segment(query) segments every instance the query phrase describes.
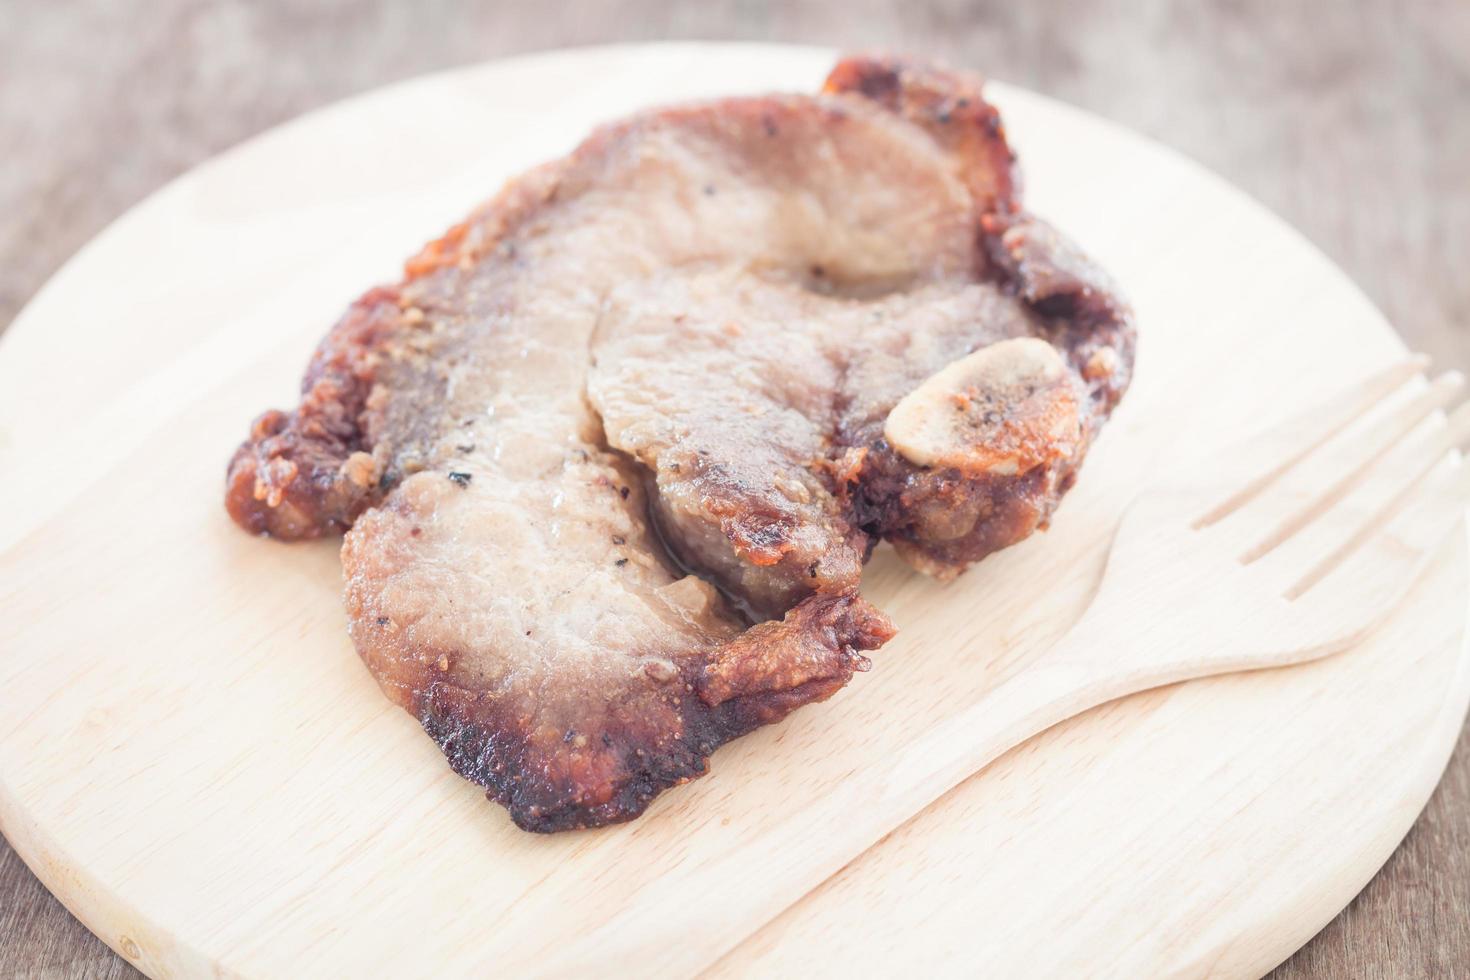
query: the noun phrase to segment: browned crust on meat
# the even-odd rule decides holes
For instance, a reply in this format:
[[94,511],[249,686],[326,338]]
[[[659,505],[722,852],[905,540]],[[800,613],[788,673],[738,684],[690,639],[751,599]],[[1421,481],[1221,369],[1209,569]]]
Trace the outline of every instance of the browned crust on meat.
[[1000,271],[1026,301],[1053,321],[1053,343],[1066,354],[1087,397],[1081,437],[1068,453],[1052,453],[1043,464],[1013,476],[969,472],[953,467],[917,467],[890,447],[879,433],[867,430],[848,434],[846,438],[867,443],[868,452],[850,494],[858,525],[893,543],[911,564],[941,579],[953,578],[969,565],[1044,528],[1066,492],[1075,484],[1076,474],[1100,428],[1129,385],[1136,341],[1131,311],[1116,296],[1101,273],[1048,226],[1027,215],[988,221],[990,255]]
[[875,648],[894,634],[889,620],[865,601],[853,596],[816,594],[798,604],[781,620],[757,624],[718,649],[706,664],[696,687],[703,702],[715,707],[735,699],[757,700],[788,692],[820,689],[830,693],[847,682],[854,670],[868,670],[870,663],[856,652]]
[[301,402],[294,412],[268,411],[257,418],[246,441],[234,453],[227,470],[226,508],[237,524],[248,531],[284,540],[312,539],[344,532],[364,510],[379,503],[405,474],[397,457],[406,447],[392,444],[387,437],[384,399],[374,399],[375,390],[387,394],[393,385],[381,375],[412,353],[414,328],[423,322],[424,311],[403,306],[402,291],[409,283],[449,268],[469,266],[553,194],[562,163],[551,162],[522,175],[468,218],[425,246],[405,263],[403,281],[395,286],[373,288],[356,301],[320,343],[303,378]]
[[860,95],[920,125],[956,159],[965,162],[964,178],[981,212],[1009,213],[1017,205],[1021,184],[1015,156],[1006,139],[1004,125],[996,108],[983,98],[983,79],[970,73],[938,68],[902,58],[880,55],[848,57],[837,64],[824,82],[823,93]]
[[488,797],[503,805],[519,828],[540,833],[587,828],[626,821],[639,816],[660,792],[705,774],[709,756],[722,744],[763,725],[774,723],[804,704],[825,700],[870,664],[861,652],[878,648],[895,633],[891,622],[858,595],[813,595],[792,609],[783,620],[763,623],[707,653],[698,650],[675,665],[647,672],[584,719],[584,729],[546,722],[534,697],[521,693],[495,697],[455,684],[444,667],[456,651],[425,650],[407,643],[398,625],[361,616],[349,590],[349,605],[358,623],[374,623],[353,633],[367,663],[397,661],[391,674],[398,682],[384,691],[419,720],[459,775],[485,788]]
[[982,98],[980,79],[890,57],[846,59],[830,75],[823,90],[864,95],[921,125],[965,162],[973,194],[982,211],[978,218],[983,253],[989,261],[981,273],[1000,282],[1050,322],[1050,340],[1068,359],[1086,399],[1081,438],[1067,453],[1049,453],[1045,463],[1013,476],[916,466],[896,452],[872,426],[840,433],[840,444],[867,449],[860,471],[846,486],[857,526],[892,543],[912,565],[943,580],[955,577],[969,565],[1044,528],[1069,488],[1093,440],[1129,385],[1137,342],[1133,314],[1105,273],[1054,228],[1020,209],[1018,177],[997,111]]
[[379,349],[398,324],[397,292],[383,287],[367,293],[353,305],[316,352],[303,381],[301,403],[293,414],[270,410],[254,421],[249,439],[237,450],[229,465],[226,506],[233,519],[248,531],[291,540],[345,531],[360,512],[377,498],[377,475],[366,445],[362,419],[373,383]]

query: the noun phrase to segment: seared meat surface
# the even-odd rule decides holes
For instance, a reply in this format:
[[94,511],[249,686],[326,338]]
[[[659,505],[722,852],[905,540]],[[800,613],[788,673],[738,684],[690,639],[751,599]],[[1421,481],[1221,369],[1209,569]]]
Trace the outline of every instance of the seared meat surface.
[[309,367],[297,410],[264,414],[230,464],[226,506],[244,528],[288,540],[341,532],[351,637],[386,694],[418,718],[458,772],[483,786],[527,830],[553,831],[633,818],[663,789],[702,774],[717,745],[840,689],[893,628],[858,592],[862,564],[881,538],[922,571],[945,578],[1044,525],[1129,378],[1133,349],[1131,316],[1095,268],[1052,230],[1022,211],[1003,127],[973,78],[892,61],[852,58],[837,65],[820,95],[735,99],[650,112],[602,128],[567,157],[533,170],[409,262],[402,283],[366,293],[325,339]]

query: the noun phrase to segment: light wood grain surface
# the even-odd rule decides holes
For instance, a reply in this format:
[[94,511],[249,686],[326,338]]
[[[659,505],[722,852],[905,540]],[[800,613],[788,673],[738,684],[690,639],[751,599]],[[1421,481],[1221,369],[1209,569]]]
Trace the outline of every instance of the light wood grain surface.
[[[1470,365],[1470,282],[1464,279],[1470,224],[1470,11],[1448,5],[1296,5],[1289,13],[1272,4],[1177,8],[1165,4],[897,5],[740,4],[728,9],[658,3],[586,4],[551,15],[543,5],[463,9],[445,5],[312,5],[311,11],[242,4],[54,4],[11,0],[0,7],[0,128],[8,159],[1,171],[0,322],[7,322],[50,271],[115,215],[180,171],[248,135],[313,106],[390,80],[511,52],[567,44],[677,36],[760,38],[899,47],[935,53],[1092,109],[1169,142],[1224,174],[1296,224],[1355,278],[1411,341],[1446,363]],[[1460,752],[1421,822],[1395,857],[1352,907],[1280,971],[1283,976],[1451,976],[1470,964],[1470,764],[1463,738]],[[7,850],[0,852],[0,974],[119,977],[131,970],[69,918]]]

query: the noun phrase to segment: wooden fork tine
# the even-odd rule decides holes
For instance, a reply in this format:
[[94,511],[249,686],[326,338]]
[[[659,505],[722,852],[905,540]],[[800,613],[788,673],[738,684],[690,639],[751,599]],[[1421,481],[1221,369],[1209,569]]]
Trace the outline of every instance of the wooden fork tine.
[[1195,522],[1195,528],[1208,527],[1242,507],[1298,463],[1314,449],[1342,431],[1414,376],[1422,372],[1429,364],[1428,356],[1417,354],[1370,377],[1354,383],[1308,411],[1240,445],[1239,452],[1229,453],[1233,461],[1242,461],[1257,474]]
[[1433,475],[1452,451],[1470,443],[1470,401],[1459,406],[1445,421],[1419,427],[1410,439],[1377,459],[1356,487],[1260,563],[1261,571],[1285,589],[1289,599],[1306,590],[1386,523],[1407,504],[1416,489]]
[[1262,526],[1240,560],[1251,564],[1297,534],[1352,492],[1385,456],[1391,454],[1425,419],[1457,398],[1464,386],[1464,378],[1456,371],[1442,373],[1424,391],[1372,421],[1372,425],[1352,440],[1335,440],[1305,458],[1283,476],[1290,492],[1275,500],[1274,492],[1261,502],[1272,515],[1272,523]]
[[[1283,594],[1289,601],[1311,596],[1315,589],[1335,591],[1339,587],[1352,589],[1364,604],[1390,603],[1411,583],[1416,571],[1465,517],[1470,498],[1470,468],[1441,454],[1433,459],[1427,470],[1421,469],[1405,486],[1335,549],[1319,561]],[[1470,412],[1461,411],[1457,431],[1459,445],[1464,446],[1470,434]],[[1334,596],[1334,604],[1340,606],[1339,598]]]

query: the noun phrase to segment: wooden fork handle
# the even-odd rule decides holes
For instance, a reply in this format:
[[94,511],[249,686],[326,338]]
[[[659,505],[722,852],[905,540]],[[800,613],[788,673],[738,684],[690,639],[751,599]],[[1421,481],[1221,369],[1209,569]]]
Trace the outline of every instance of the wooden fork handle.
[[[679,936],[686,952],[700,948],[709,958],[699,965],[705,968],[939,798],[1010,749],[1066,719],[1107,701],[1175,679],[1152,669],[1126,667],[1100,636],[1112,634],[1087,615],[1050,651],[966,709],[946,719],[883,766],[882,779],[846,780],[818,802],[793,811],[787,819],[734,848],[694,857],[635,897],[633,905],[554,957],[554,973],[577,972],[610,955],[655,963],[668,936]],[[763,852],[758,881],[751,879],[757,865],[749,860],[747,846]],[[663,927],[655,937],[635,924],[656,921]]]
[[888,775],[883,781],[883,806],[901,823],[1010,750],[1057,724],[1091,708],[1167,681],[1156,679],[1156,673],[1110,667],[1107,653],[1090,650],[1089,655],[1077,656],[1070,632],[1055,649],[986,693],[971,706],[941,721],[903,750],[898,759],[887,762]]

